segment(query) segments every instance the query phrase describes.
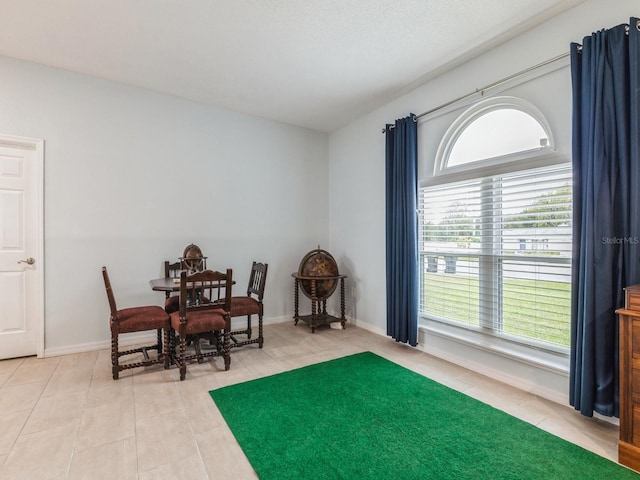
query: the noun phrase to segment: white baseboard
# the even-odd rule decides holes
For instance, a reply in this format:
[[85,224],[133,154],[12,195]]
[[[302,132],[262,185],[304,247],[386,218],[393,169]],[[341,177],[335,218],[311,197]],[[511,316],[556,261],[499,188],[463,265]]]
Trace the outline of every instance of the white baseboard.
[[[110,350],[111,346],[111,339],[108,340],[50,348],[44,348],[44,357],[51,357],[74,354],[106,349]],[[157,337],[155,332],[141,332],[122,334],[119,339],[119,346],[127,348],[134,345],[149,344],[155,343]],[[281,323],[292,321],[292,317],[286,316],[279,317],[263,318],[263,324],[266,325]]]
[[421,328],[420,335],[419,349],[429,354],[519,389],[539,396],[564,406],[568,406],[568,373],[559,369],[533,363],[501,351],[489,349],[479,345],[462,341],[455,337],[449,337],[433,331],[427,331]]
[[[111,339],[103,341],[72,345],[54,348],[45,348],[44,357],[51,357],[81,353],[98,350],[111,349]],[[150,344],[156,342],[157,336],[155,332],[137,332],[135,333],[129,333],[120,335],[119,340],[119,346],[126,347],[143,344]]]
[[[472,371],[527,392],[535,394],[563,406],[568,406],[568,374],[560,369],[534,365],[509,356],[504,353],[493,352],[466,344],[462,344],[451,339],[438,335],[438,340],[434,341],[434,332],[425,333],[422,329],[419,333],[419,343],[416,348],[430,355],[460,366]],[[384,330],[356,319],[348,318],[348,322],[376,334],[389,338]],[[489,362],[482,362],[483,359],[489,359]],[[432,334],[429,338],[424,335]]]
[[291,316],[279,316],[281,317],[276,317],[264,318],[263,320],[263,324],[266,325],[278,324],[282,323],[293,322],[293,317]]
[[530,381],[529,380],[507,372],[507,369],[517,368],[512,360],[504,363],[513,363],[504,369],[498,368],[493,368],[472,359],[457,355],[450,350],[440,349],[422,349],[426,353],[435,356],[444,360],[503,383],[536,395],[562,405],[568,406],[568,393],[548,388],[543,384]]
[[[567,381],[566,376],[558,372],[553,372],[543,368],[534,370],[531,365],[520,365],[515,359],[507,359],[502,355],[494,355],[497,367],[488,365],[480,361],[470,345],[456,345],[454,341],[447,347],[437,344],[421,341],[417,348],[431,355],[528,392],[533,393],[562,405],[567,405],[567,396],[563,389],[557,387]],[[80,353],[111,348],[110,340],[72,345],[56,348],[45,348],[45,357],[50,357]],[[156,337],[155,332],[146,332],[121,335],[119,343],[123,347],[155,342]],[[387,338],[386,331],[370,324],[347,316],[347,325],[353,325]],[[284,323],[293,321],[292,317],[288,316],[264,318],[264,325]],[[546,385],[557,385],[556,388],[550,388]],[[483,355],[493,355],[484,350]],[[533,370],[535,375],[529,374]]]
[[352,324],[358,327],[363,329],[381,336],[387,337],[385,330],[379,328],[353,318],[347,317],[347,324]]

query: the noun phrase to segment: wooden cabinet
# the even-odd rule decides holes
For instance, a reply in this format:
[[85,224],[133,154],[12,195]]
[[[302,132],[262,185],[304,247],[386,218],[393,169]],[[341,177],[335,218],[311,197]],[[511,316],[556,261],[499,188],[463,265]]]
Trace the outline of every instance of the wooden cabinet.
[[625,288],[625,308],[615,311],[619,316],[619,339],[620,357],[619,364],[620,386],[620,438],[618,447],[619,461],[618,462],[640,472],[640,284]]

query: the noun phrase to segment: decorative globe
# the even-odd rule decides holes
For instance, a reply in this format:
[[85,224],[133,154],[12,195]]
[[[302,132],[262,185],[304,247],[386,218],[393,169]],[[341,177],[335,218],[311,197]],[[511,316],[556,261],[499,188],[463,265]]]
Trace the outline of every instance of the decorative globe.
[[[308,252],[301,261],[299,266],[298,275],[302,276],[317,277],[335,277],[339,275],[337,264],[332,255],[326,251],[319,248]],[[315,281],[316,287],[316,294],[315,299],[319,301],[325,300],[332,295],[336,288],[338,282],[336,278],[328,278],[330,279],[318,280]],[[312,297],[312,280],[301,279],[300,282],[301,289],[304,295],[311,299]]]
[[203,257],[201,249],[195,244],[189,244],[185,249],[183,253],[182,259],[185,267],[191,271],[201,270],[203,265]]

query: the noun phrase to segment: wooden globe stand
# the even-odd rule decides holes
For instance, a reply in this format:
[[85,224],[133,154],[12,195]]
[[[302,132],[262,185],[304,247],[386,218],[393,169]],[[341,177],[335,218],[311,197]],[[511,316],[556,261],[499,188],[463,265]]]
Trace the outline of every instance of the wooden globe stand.
[[[345,314],[345,291],[344,280],[347,275],[340,275],[334,258],[326,251],[319,248],[310,252],[301,260],[299,271],[291,275],[294,279],[294,317],[295,325],[301,320],[309,324],[313,334],[318,326],[336,322],[340,322],[344,330],[346,321]],[[326,306],[327,299],[335,292],[338,280],[340,284],[340,317],[328,314]],[[311,300],[311,315],[299,315],[299,295],[300,291]]]
[[203,255],[201,250],[198,246],[194,244],[189,244],[185,249],[182,257],[179,257],[180,262],[182,267],[188,271],[188,274],[192,274],[196,272],[206,270],[206,263],[207,257]]

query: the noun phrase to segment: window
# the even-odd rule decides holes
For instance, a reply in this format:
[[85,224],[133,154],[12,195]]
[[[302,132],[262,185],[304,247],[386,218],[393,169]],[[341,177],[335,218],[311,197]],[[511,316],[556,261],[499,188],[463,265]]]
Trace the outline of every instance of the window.
[[521,99],[513,97],[499,97],[475,104],[457,119],[446,133],[439,150],[436,175],[458,169],[474,169],[487,164],[503,163],[507,161],[534,157],[553,149],[553,139],[548,125],[542,114],[531,104]]
[[[524,102],[510,103],[502,99],[493,99],[468,110],[454,124],[442,142],[450,142],[439,149],[445,156],[439,160],[441,179],[420,190],[420,259],[421,265],[420,312],[424,317],[504,339],[555,351],[565,351],[569,345],[571,256],[571,167],[566,163],[531,168],[533,159],[552,146],[552,137],[539,112],[527,108]],[[454,174],[461,166],[466,172],[462,180]],[[468,152],[484,152],[475,156]],[[503,168],[496,169],[503,162]]]

